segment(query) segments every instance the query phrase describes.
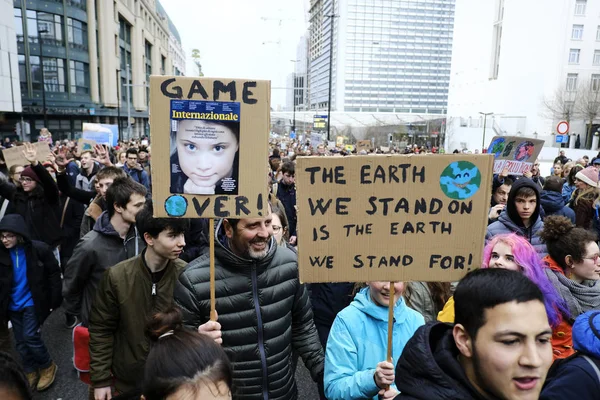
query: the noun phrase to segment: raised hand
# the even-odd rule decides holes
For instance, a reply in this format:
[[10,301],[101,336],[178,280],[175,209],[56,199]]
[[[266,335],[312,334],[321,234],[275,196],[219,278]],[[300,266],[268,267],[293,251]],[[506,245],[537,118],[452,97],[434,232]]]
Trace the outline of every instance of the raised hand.
[[69,157],[69,152],[67,148],[62,148],[61,150],[57,149],[54,154],[55,154],[55,162],[60,169],[64,169],[73,159],[72,157]]
[[27,142],[23,144],[25,148],[22,152],[27,161],[33,166],[34,166],[38,165],[37,154],[37,150],[35,146],[32,144]]
[[98,144],[94,145],[94,150],[97,155],[93,160],[98,162],[104,165],[105,166],[111,166],[113,165],[108,154],[107,148],[102,145]]

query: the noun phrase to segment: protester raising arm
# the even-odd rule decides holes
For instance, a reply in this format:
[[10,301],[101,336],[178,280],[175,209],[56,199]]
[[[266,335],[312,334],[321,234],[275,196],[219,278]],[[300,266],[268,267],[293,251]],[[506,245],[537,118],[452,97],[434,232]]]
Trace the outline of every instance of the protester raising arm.
[[58,166],[57,175],[57,184],[60,191],[65,195],[70,198],[86,205],[90,203],[97,195],[95,191],[88,191],[76,188],[70,184],[68,175],[66,173],[66,166],[74,160],[67,157],[67,149],[55,152],[55,162]]
[[31,163],[31,167],[37,175],[44,190],[44,196],[47,202],[54,205],[59,203],[59,191],[55,181],[43,165],[40,164],[37,159],[37,150],[31,143],[24,143],[25,149],[23,153],[26,159]]

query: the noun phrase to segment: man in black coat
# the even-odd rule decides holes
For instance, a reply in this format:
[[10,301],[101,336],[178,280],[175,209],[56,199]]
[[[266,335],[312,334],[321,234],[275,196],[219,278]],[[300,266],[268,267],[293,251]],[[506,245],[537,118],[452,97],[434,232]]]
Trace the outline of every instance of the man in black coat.
[[234,366],[233,379],[236,390],[236,399],[245,400],[293,400],[298,398],[291,352],[296,351],[302,357],[314,380],[322,386],[324,355],[314,323],[310,302],[304,286],[299,281],[297,259],[295,253],[283,246],[278,246],[273,238],[270,212],[266,218],[229,219],[221,220],[217,225],[215,243],[215,283],[217,320],[211,321],[209,255],[205,253],[191,263],[180,276],[174,292],[175,302],[182,310],[186,325],[210,336],[223,346]]
[[521,272],[499,269],[478,269],[468,274],[458,285],[454,296],[455,304],[455,326],[433,321],[419,328],[406,345],[396,367],[395,382],[400,393],[396,400],[537,400],[552,360],[551,330],[544,303],[544,296],[538,287]]

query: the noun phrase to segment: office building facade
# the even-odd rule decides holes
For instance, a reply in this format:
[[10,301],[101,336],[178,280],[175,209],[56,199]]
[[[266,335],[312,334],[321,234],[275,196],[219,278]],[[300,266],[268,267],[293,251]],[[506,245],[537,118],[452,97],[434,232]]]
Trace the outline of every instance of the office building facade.
[[[8,114],[10,123],[24,122],[24,140],[34,140],[42,127],[47,126],[55,138],[76,138],[81,132],[84,121],[120,125],[122,138],[148,135],[149,76],[153,74],[173,74],[173,67],[169,49],[170,30],[166,13],[155,0],[41,0],[37,1],[13,0],[14,27],[16,31],[19,71],[23,110],[22,114]],[[130,117],[128,129],[128,109]]]
[[[543,0],[520,1],[516,0],[457,0],[452,69],[447,120],[447,150],[486,147],[494,135],[513,135],[543,139],[549,147],[556,142],[556,127],[559,120],[569,119],[572,145],[579,134],[582,149],[586,147],[586,136],[590,129],[592,136],[600,127],[600,106],[593,106],[600,103],[600,2],[590,0],[557,0],[550,3]],[[581,105],[597,109],[596,117],[591,119],[581,113]]]
[[[403,0],[311,0],[310,14],[309,65],[310,109],[324,110],[328,107],[329,69],[332,66],[332,110],[351,112],[384,112],[430,114],[445,114],[450,73],[455,0],[433,0],[425,1]],[[333,53],[330,60],[330,48]]]

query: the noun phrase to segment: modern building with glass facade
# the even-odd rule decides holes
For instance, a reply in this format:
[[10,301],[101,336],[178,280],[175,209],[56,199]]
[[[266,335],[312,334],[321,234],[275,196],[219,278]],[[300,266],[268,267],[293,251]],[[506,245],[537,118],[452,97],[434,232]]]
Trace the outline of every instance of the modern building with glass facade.
[[[168,18],[163,9],[152,0],[38,0],[34,1],[14,0],[13,6],[18,55],[19,71],[23,110],[22,114],[7,114],[8,127],[22,121],[24,140],[34,139],[42,127],[47,126],[55,138],[75,138],[82,132],[82,122],[95,122],[121,125],[122,137],[127,137],[127,90],[130,94],[131,136],[138,137],[148,133],[148,79],[151,74],[172,74],[172,65],[169,53],[169,31]],[[13,134],[3,129],[2,134]]]
[[[330,45],[333,49],[332,66],[332,110],[350,112],[384,112],[430,114],[446,114],[451,61],[455,0],[311,0],[310,20],[309,63],[310,108],[316,110],[326,109],[328,104]],[[331,46],[331,26],[334,19],[333,42]]]

